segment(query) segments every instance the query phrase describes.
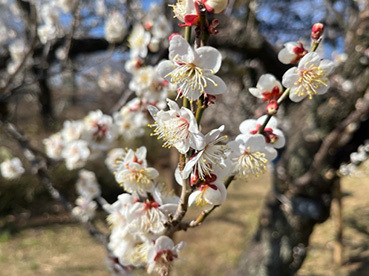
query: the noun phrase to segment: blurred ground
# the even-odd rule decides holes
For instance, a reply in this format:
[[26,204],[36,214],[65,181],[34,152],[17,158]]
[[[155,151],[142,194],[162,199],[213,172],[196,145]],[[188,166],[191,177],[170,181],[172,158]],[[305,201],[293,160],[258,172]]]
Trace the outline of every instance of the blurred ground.
[[[104,261],[105,255],[104,251],[96,242],[91,239],[83,228],[68,218],[59,217],[56,223],[45,225],[35,222],[30,227],[24,226],[23,230],[13,234],[4,230],[0,235],[0,275],[109,275],[105,267]],[[245,245],[250,238],[257,224],[257,220],[263,196],[268,190],[269,182],[268,175],[257,180],[246,183],[233,183],[229,191],[229,196],[225,205],[214,212],[201,227],[178,234],[177,240],[186,240],[187,246],[181,253],[182,260],[176,263],[172,275],[229,275],[232,269],[237,265],[238,259]],[[344,179],[343,184],[343,192],[347,194],[344,200],[344,219],[345,223],[344,234],[344,264],[341,268],[333,265],[332,256],[334,233],[334,225],[332,219],[317,227],[312,238],[309,254],[298,276],[318,275],[316,276],[369,275],[369,201],[368,197],[369,189],[369,178],[361,179]]]

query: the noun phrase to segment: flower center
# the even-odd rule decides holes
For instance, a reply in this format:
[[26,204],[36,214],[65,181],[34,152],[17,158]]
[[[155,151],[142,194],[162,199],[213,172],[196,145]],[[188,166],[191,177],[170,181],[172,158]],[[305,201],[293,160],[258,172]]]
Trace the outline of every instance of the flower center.
[[173,12],[174,14],[173,18],[177,18],[181,21],[184,21],[184,17],[186,14],[186,0],[178,0],[176,4],[174,5],[167,5],[173,8]]
[[137,266],[147,262],[147,245],[144,243],[137,243],[132,250],[127,250],[126,255],[125,257],[130,261],[131,261],[132,264]]
[[[296,89],[294,93],[301,97],[309,96],[309,99],[312,99],[312,96],[317,94],[318,89],[323,86],[327,86],[328,79],[327,79],[325,74],[323,70],[320,66],[316,66],[312,63],[308,69],[306,69],[300,70],[300,77],[298,81],[294,84],[299,87]],[[308,64],[307,62],[306,65]]]
[[174,261],[178,256],[170,250],[169,249],[165,249],[163,250],[158,252],[154,258],[155,265],[155,269],[159,274],[164,275],[168,275],[170,264],[170,263]]
[[149,189],[151,184],[151,180],[152,178],[150,172],[143,168],[137,170],[137,169],[128,168],[129,172],[129,173],[123,176],[123,180],[122,183],[118,183],[123,186],[126,191],[131,192],[134,190],[129,187],[133,184],[135,187],[136,185],[139,187],[139,191],[145,191]]
[[[212,70],[199,68],[195,64],[191,63],[187,63],[181,60],[175,56],[174,61],[177,66],[174,70],[164,77],[169,77],[171,78],[170,82],[178,85],[179,90],[185,97],[190,96],[190,98],[198,98],[201,93],[205,93],[205,89],[210,81],[215,87],[219,85],[207,75],[216,73]],[[192,95],[193,93],[198,95]]]
[[244,177],[248,177],[250,175],[257,177],[264,173],[266,168],[266,164],[268,160],[265,158],[265,154],[260,152],[250,152],[250,148],[248,146],[243,155],[242,155],[238,158],[238,162],[236,167],[241,175]]
[[167,147],[169,148],[177,143],[187,139],[189,132],[189,122],[184,118],[177,115],[177,117],[172,118],[168,120],[160,122],[156,122],[152,125],[149,125],[150,127],[155,126],[156,128],[152,134],[153,135],[157,135],[159,139],[163,139],[165,142],[162,147]]

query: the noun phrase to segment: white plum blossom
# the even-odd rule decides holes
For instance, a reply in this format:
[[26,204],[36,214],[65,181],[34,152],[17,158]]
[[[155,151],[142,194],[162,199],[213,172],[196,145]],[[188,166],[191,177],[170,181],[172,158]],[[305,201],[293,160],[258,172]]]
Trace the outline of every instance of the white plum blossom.
[[[155,187],[151,194],[153,198],[158,204],[162,205],[166,205],[166,207],[163,211],[167,212],[170,208],[169,207],[170,205],[175,206],[175,209],[179,201],[179,197],[175,195],[174,191],[167,191],[167,186],[163,183],[157,183]],[[174,215],[175,210],[172,212]],[[167,215],[170,213],[166,213]]]
[[117,201],[112,204],[105,204],[103,207],[109,214],[107,218],[107,222],[114,228],[123,228],[125,227],[130,223],[129,218],[130,210],[133,204],[136,202],[136,198],[128,193],[124,193],[124,194],[119,195]]
[[142,93],[144,90],[149,88],[156,74],[154,67],[150,66],[146,66],[140,68],[136,71],[133,73],[133,77],[129,84],[129,88],[133,91],[135,91],[138,96],[142,95]]
[[205,6],[208,12],[218,14],[224,11],[227,7],[229,0],[202,0],[202,2]]
[[291,89],[289,96],[291,100],[295,102],[299,102],[306,97],[312,98],[312,96],[317,94],[320,95],[326,93],[328,89],[329,85],[328,74],[334,69],[334,65],[332,61],[326,60],[322,60],[318,54],[314,52],[310,52],[303,57],[300,61],[297,67],[290,68],[283,76],[282,84],[286,87]]
[[88,143],[86,141],[82,140],[76,140],[78,141],[73,141],[67,144],[66,145],[63,150],[62,149],[61,155],[65,160],[67,169],[72,170],[74,169],[83,167],[87,161],[90,155],[90,151],[88,147]]
[[108,92],[112,91],[115,92],[120,90],[122,86],[123,82],[123,76],[121,72],[119,71],[115,71],[110,67],[105,67],[102,71],[100,75],[98,80],[98,84],[102,91],[104,92]]
[[9,45],[9,52],[12,59],[17,65],[19,63],[23,60],[24,54],[26,50],[26,46],[23,40],[19,39],[18,39],[14,41]]
[[[268,122],[264,129],[262,134],[264,137],[267,144],[273,147],[278,149],[284,147],[285,143],[285,138],[283,132],[276,127],[278,123],[276,117],[271,117]],[[268,116],[264,115],[257,119],[258,120],[250,119],[246,120],[241,123],[239,127],[241,134],[256,134],[265,121]]]
[[180,153],[184,154],[191,148],[198,150],[204,149],[205,141],[204,135],[200,133],[197,123],[192,111],[184,107],[179,108],[178,104],[171,100],[167,99],[168,105],[170,109],[167,111],[159,110],[153,106],[149,106],[148,110],[156,122],[150,127],[155,127],[153,135],[157,135],[158,139],[162,139],[165,141],[163,147],[170,147],[174,146]]
[[151,32],[154,38],[158,39],[159,41],[169,36],[172,32],[172,26],[168,21],[166,17],[162,14],[160,14],[154,19],[152,29],[151,27]]
[[281,94],[283,90],[281,83],[272,75],[270,74],[265,74],[260,77],[256,86],[256,88],[249,88],[250,93],[254,96],[263,100],[264,101],[269,102],[273,100],[278,100],[278,99]]
[[60,132],[58,132],[43,140],[43,143],[45,146],[46,155],[51,158],[56,159],[60,159],[62,158],[61,154],[64,147],[64,141]]
[[[124,138],[128,140],[132,140],[145,134],[145,129],[147,128],[148,120],[146,115],[143,110],[139,107],[131,107],[128,105],[122,107],[119,111],[113,114],[114,121],[114,125],[115,125],[119,134]],[[138,101],[140,99],[136,98]]]
[[141,100],[156,106],[161,105],[165,105],[165,100],[168,94],[168,92],[171,88],[166,80],[159,76],[155,68],[151,66],[146,66],[138,69],[133,72],[133,78],[129,85],[129,87],[133,92],[134,90],[136,94]]
[[63,129],[61,130],[61,134],[64,142],[67,143],[73,141],[80,140],[85,126],[84,125],[83,121],[78,120],[76,121],[65,121],[63,125]]
[[115,175],[115,178],[118,183],[122,185],[126,192],[141,194],[145,195],[147,191],[148,193],[154,188],[154,184],[153,180],[159,176],[159,174],[157,170],[153,168],[148,167],[148,168],[141,164],[137,162],[129,162],[118,168]]
[[124,157],[120,163],[119,161],[119,165],[122,166],[127,166],[128,163],[133,162],[137,163],[144,166],[145,167],[147,167],[146,154],[147,156],[147,148],[144,146],[142,146],[135,150],[135,151],[131,149],[128,149]]
[[57,29],[52,25],[44,24],[46,25],[41,25],[37,27],[37,33],[40,40],[42,44],[46,44],[47,42],[56,38],[57,36]]
[[120,148],[114,148],[109,151],[105,160],[105,163],[108,168],[111,172],[115,172],[119,162],[119,160],[123,160],[124,156],[126,155],[126,151],[124,149]]
[[113,123],[113,119],[111,116],[103,114],[101,110],[95,110],[97,111],[92,111],[84,118],[84,122],[85,128],[83,133],[82,138],[90,143],[91,148],[101,149],[105,149],[115,140],[116,136],[116,129]]
[[110,43],[117,43],[122,41],[126,33],[127,29],[126,21],[121,13],[117,11],[115,11],[110,14],[106,20],[105,26],[104,31],[105,29],[105,36],[106,40]]
[[95,2],[95,6],[96,14],[100,16],[102,16],[106,14],[106,10],[107,10],[105,3],[105,0],[96,0]]
[[143,267],[147,262],[147,256],[149,249],[153,246],[151,240],[148,239],[139,235],[134,235],[130,233],[123,228],[113,228],[109,240],[108,249],[118,258],[120,265],[126,266]]
[[179,35],[176,35],[171,38],[169,49],[169,60],[165,60],[159,63],[157,70],[162,77],[171,83],[176,85],[179,93],[191,101],[196,100],[203,94],[216,95],[225,93],[227,89],[226,85],[222,79],[215,75],[219,70],[221,65],[222,59],[220,52],[215,48],[208,46],[200,47],[194,50],[184,38]]
[[178,258],[179,251],[183,249],[186,243],[181,242],[176,245],[175,246],[173,240],[166,236],[161,236],[156,239],[154,247],[151,247],[148,252],[147,259],[148,264],[147,271],[148,273],[152,273],[154,271],[162,275],[168,275],[170,268],[171,264],[174,260]]
[[49,1],[49,3],[46,3],[40,6],[41,11],[40,9],[39,15],[40,15],[42,20],[46,25],[53,26],[58,26],[59,24],[59,10],[57,6],[57,3],[53,1]]
[[20,159],[16,157],[14,157],[14,158],[3,161],[0,165],[1,174],[4,178],[9,179],[14,179],[20,177],[25,171],[25,170]]
[[133,204],[130,212],[131,218],[130,216],[131,221],[128,229],[132,234],[141,232],[149,234],[159,235],[164,233],[165,229],[166,229],[164,224],[168,222],[168,218],[162,210],[163,206],[160,206],[157,202],[149,200],[145,200],[144,202],[137,202]]
[[184,169],[182,173],[185,180],[189,176],[191,172],[197,173],[200,179],[205,179],[205,176],[210,176],[214,172],[214,168],[217,166],[224,167],[224,160],[226,157],[225,153],[227,150],[227,145],[217,145],[221,141],[225,141],[227,138],[227,136],[220,136],[221,132],[224,130],[224,126],[222,126],[217,129],[211,131],[205,135],[205,147],[200,151],[196,152],[186,164]]
[[143,63],[142,59],[141,59],[137,57],[131,57],[130,59],[125,62],[125,70],[130,73],[133,74],[141,67]]
[[86,199],[91,200],[101,195],[101,191],[95,174],[94,172],[86,170],[81,170],[79,173],[79,177],[77,181],[76,186],[77,193]]
[[26,45],[24,41],[20,39],[18,39],[14,41],[9,45],[9,52],[11,57],[11,61],[7,64],[7,71],[9,74],[13,74],[17,69],[24,58],[26,50]]
[[128,39],[128,43],[131,50],[131,58],[135,58],[139,57],[144,58],[147,56],[148,50],[148,46],[150,42],[151,36],[149,32],[146,32],[143,26],[139,24],[135,25]]
[[94,218],[97,207],[97,206],[96,202],[82,196],[81,196],[76,199],[76,202],[75,202],[77,206],[72,209],[72,214],[82,221],[82,222],[86,222]]
[[199,23],[200,17],[197,10],[195,6],[195,1],[193,0],[177,0],[177,3],[174,5],[168,5],[173,8],[174,17],[184,23],[185,24],[178,24],[183,27],[186,26],[191,26],[196,25]]
[[248,135],[250,134],[241,134],[243,135],[238,135],[235,141],[231,141],[228,145],[231,150],[229,157],[233,164],[235,174],[245,178],[252,176],[258,176],[262,174],[266,170],[266,166],[267,162],[273,160],[277,156],[277,152],[274,148],[266,146],[265,138],[260,134]]
[[307,54],[307,50],[305,50],[302,43],[300,42],[288,42],[284,44],[284,48],[279,52],[278,57],[278,58],[282,63],[287,64],[293,64],[298,62],[303,56]]
[[202,208],[204,210],[208,210],[217,205],[221,205],[226,199],[227,191],[224,185],[221,181],[216,175],[212,174],[210,176],[206,176],[203,182],[201,182],[196,190],[190,194],[188,202],[190,206],[195,205]]

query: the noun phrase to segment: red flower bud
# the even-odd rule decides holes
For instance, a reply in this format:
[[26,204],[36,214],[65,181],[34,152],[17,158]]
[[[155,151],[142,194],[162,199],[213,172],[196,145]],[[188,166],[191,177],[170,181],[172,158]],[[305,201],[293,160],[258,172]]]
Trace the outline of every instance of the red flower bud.
[[267,112],[269,115],[273,115],[277,113],[278,109],[278,103],[275,101],[271,101],[267,106],[266,108]]
[[171,40],[174,36],[178,35],[182,36],[178,33],[172,33],[169,37],[169,41],[171,41]]
[[315,23],[312,28],[312,33],[311,35],[312,39],[317,40],[321,37],[324,31],[324,25],[321,23]]

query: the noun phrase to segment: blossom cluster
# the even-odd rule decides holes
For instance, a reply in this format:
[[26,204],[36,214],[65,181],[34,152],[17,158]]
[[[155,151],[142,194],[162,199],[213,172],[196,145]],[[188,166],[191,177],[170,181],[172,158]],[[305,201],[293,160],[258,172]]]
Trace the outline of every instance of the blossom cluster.
[[339,169],[339,173],[342,175],[347,176],[360,176],[361,174],[360,170],[358,169],[360,165],[365,164],[365,171],[368,170],[368,163],[367,161],[369,157],[369,142],[368,140],[364,142],[364,144],[359,146],[356,152],[352,152],[350,155],[350,162],[346,164],[341,165]]
[[71,170],[83,167],[87,161],[97,157],[100,152],[109,150],[115,146],[119,138],[122,138],[130,140],[143,135],[148,122],[146,117],[145,110],[142,106],[139,100],[135,98],[111,116],[104,114],[99,110],[91,111],[83,120],[65,121],[62,130],[45,139],[44,142],[46,153],[49,157],[59,160],[65,160],[67,169]]
[[47,42],[63,35],[63,30],[61,26],[60,19],[61,13],[68,13],[73,12],[77,6],[78,0],[59,0],[57,1],[47,1],[40,5],[38,13],[40,18],[39,19],[40,24],[37,28],[37,33],[40,40],[45,45]]
[[[278,151],[285,146],[286,140],[283,133],[278,127],[278,121],[275,117],[282,99],[288,96],[292,101],[297,102],[326,92],[329,86],[328,75],[333,70],[333,62],[322,60],[314,50],[308,52],[300,42],[287,43],[278,56],[283,63],[299,64],[285,72],[281,83],[271,74],[263,74],[255,87],[249,89],[250,93],[268,104],[266,115],[259,118],[243,120],[239,127],[240,133],[233,140],[223,134],[225,127],[221,126],[203,134],[200,123],[202,111],[214,103],[217,97],[227,92],[227,84],[216,74],[221,71],[222,55],[218,50],[210,46],[192,47],[189,42],[190,38],[175,34],[169,36],[169,59],[160,61],[155,67],[144,60],[151,54],[158,51],[164,40],[172,32],[165,17],[154,8],[141,22],[134,25],[130,34],[127,34],[128,27],[120,14],[115,11],[105,22],[105,38],[111,43],[120,43],[126,36],[131,55],[125,64],[125,70],[132,75],[128,87],[136,96],[111,116],[104,114],[99,110],[90,112],[83,120],[66,121],[61,131],[44,140],[47,155],[52,158],[65,160],[68,170],[82,168],[87,162],[102,152],[108,152],[105,163],[123,189],[116,202],[110,204],[101,198],[101,193],[95,174],[82,169],[76,186],[78,195],[73,213],[84,223],[94,219],[98,201],[108,215],[107,219],[111,230],[108,246],[110,267],[114,273],[129,273],[135,268],[146,268],[148,273],[155,271],[162,275],[168,274],[172,261],[177,259],[184,242],[175,245],[169,235],[178,230],[175,225],[181,222],[175,221],[184,205],[200,207],[203,215],[226,202],[228,184],[235,178],[249,179],[261,175],[278,155]],[[120,138],[131,140],[144,134],[147,124],[152,130],[151,136],[163,141],[163,147],[174,148],[180,153],[180,161],[174,174],[176,180],[182,187],[181,203],[178,196],[167,192],[166,188],[158,182],[159,170],[149,166],[146,159],[147,149],[143,146],[136,149],[123,149],[116,143]],[[174,14],[181,22],[180,26],[198,26],[204,12],[219,13],[225,10],[228,1],[216,0],[179,0],[173,7]],[[319,43],[323,29],[318,25],[314,30],[314,42]],[[215,33],[214,24],[206,21],[207,33]],[[153,122],[149,124],[148,114],[152,116]],[[183,100],[182,107],[178,102],[179,98]]]
[[175,212],[177,207],[179,198],[171,193],[166,192],[165,187],[155,181],[159,174],[157,170],[147,166],[146,154],[148,149],[141,147],[136,150],[129,149],[123,152],[121,157],[115,159],[115,180],[120,183],[126,192],[118,196],[118,200],[112,204],[106,204],[102,207],[110,214],[107,219],[111,227],[111,233],[108,247],[119,262],[120,268],[129,271],[136,267],[145,267],[149,273],[156,271],[162,275],[166,275],[172,262],[177,259],[179,250],[183,248],[184,243],[182,242],[175,246],[173,241],[169,237],[165,236],[166,225]]
[[14,158],[10,158],[4,161],[0,164],[0,170],[2,177],[4,177],[6,179],[15,179],[21,176],[25,171],[25,170],[23,167],[21,160],[17,157],[12,157]]
[[83,222],[86,222],[94,218],[96,209],[97,209],[97,203],[93,200],[101,195],[100,188],[95,174],[94,172],[85,170],[81,170],[79,173],[79,177],[76,186],[76,191],[79,196],[76,200],[76,207],[73,207],[72,214],[78,218]]

